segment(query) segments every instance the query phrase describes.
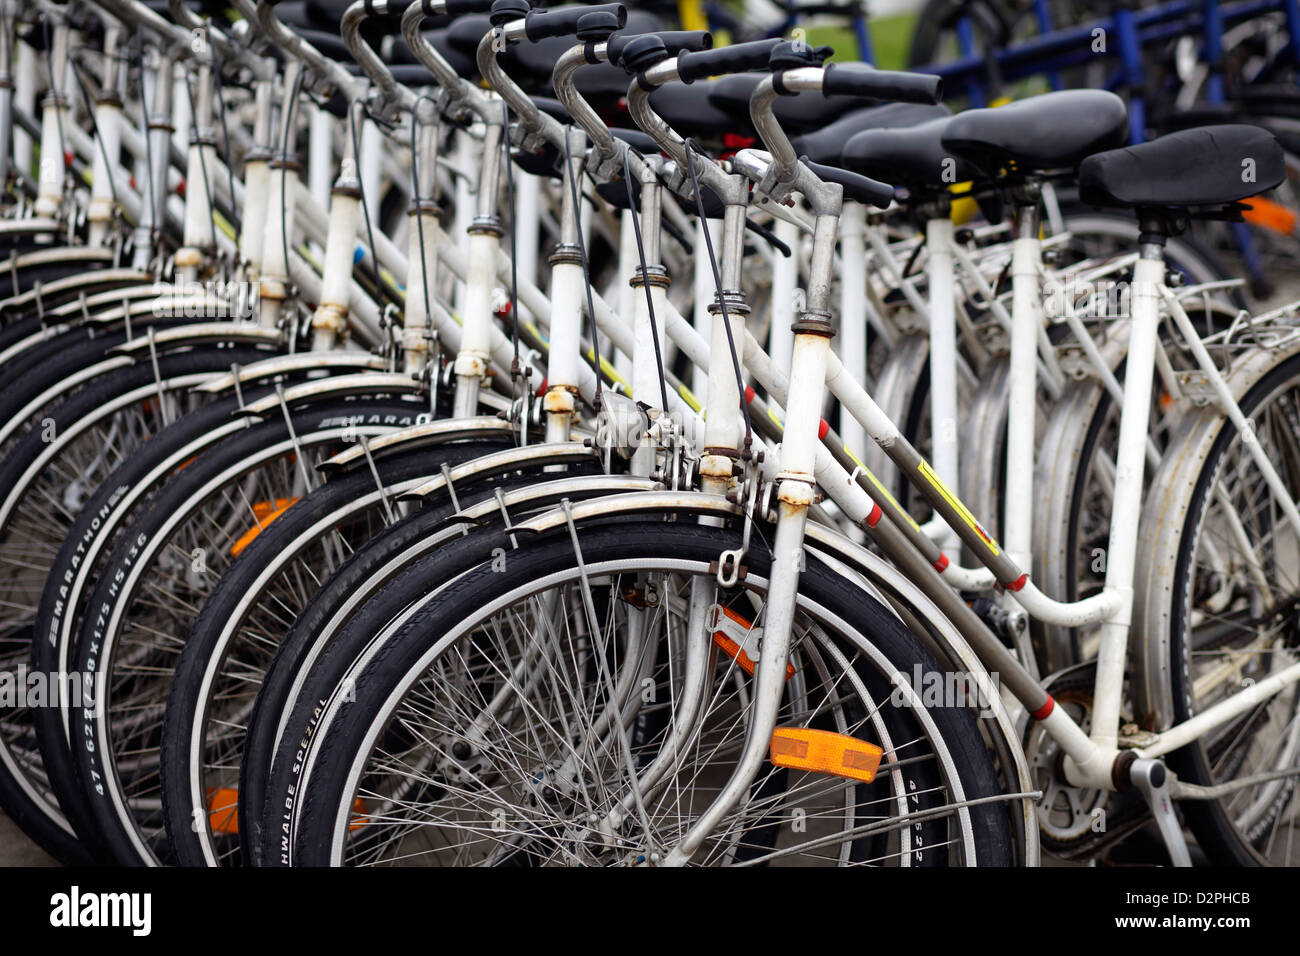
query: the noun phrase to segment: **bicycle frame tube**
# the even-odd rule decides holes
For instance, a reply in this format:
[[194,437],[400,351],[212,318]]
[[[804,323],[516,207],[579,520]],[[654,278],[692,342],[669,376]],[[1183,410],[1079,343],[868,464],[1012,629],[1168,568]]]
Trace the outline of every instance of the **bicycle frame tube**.
[[[840,221],[840,275],[841,285],[839,354],[847,372],[863,383],[867,380],[867,359],[866,248],[865,236],[866,224],[866,209],[862,204],[845,200]],[[847,446],[859,450],[865,447],[866,433],[857,422],[846,415],[841,424],[841,434]],[[773,316],[774,331],[777,319]]]
[[[954,290],[953,224],[949,215],[931,217],[926,224],[927,275],[929,284],[930,375],[931,435],[935,468],[941,480],[955,492],[959,490],[959,466],[956,329]],[[959,544],[955,534],[948,529],[939,542],[944,553],[950,561],[959,559]]]
[[[639,256],[634,252],[634,275],[629,282],[633,295],[634,347],[632,357],[632,373],[633,395],[639,402],[656,409],[660,403],[660,368],[654,356],[664,354],[665,348],[663,316],[666,310],[666,293],[670,278],[660,261],[660,234],[662,190],[654,167],[658,162],[652,160],[647,163],[640,176],[640,228],[646,263],[646,275],[641,274]],[[656,320],[652,327],[650,311],[652,303]],[[649,303],[644,290],[648,284],[650,295]]]
[[[795,224],[780,219],[774,226],[774,236],[792,250],[790,257],[775,256],[772,272],[770,353],[778,367],[785,373],[789,373],[793,339],[790,327],[794,319],[794,297],[798,285],[801,232]],[[846,285],[851,280],[847,270],[844,279]],[[703,240],[697,240],[697,255]],[[704,274],[705,283],[711,282],[711,278]],[[697,284],[697,304],[700,295]]]
[[[113,177],[115,170],[110,167],[110,156],[115,163],[121,149],[122,102],[118,90],[118,81],[121,67],[117,59],[121,28],[113,24],[105,26],[104,49],[105,62],[101,79],[101,90],[94,109],[94,128],[99,140],[92,162],[92,199],[87,213],[89,246],[100,246],[104,244],[109,226],[115,214],[116,204]],[[7,163],[7,143],[0,141],[0,163]],[[9,91],[0,89],[5,97],[4,113],[7,113]],[[0,167],[0,182],[6,177],[7,171]],[[9,123],[9,116],[0,116],[0,123]],[[7,73],[7,69],[0,68],[0,73]]]
[[1043,319],[1039,273],[1041,261],[1037,196],[1036,190],[1031,201],[1017,206],[1017,236],[1013,241],[1012,281],[1013,299],[1009,391],[1006,452],[1005,523],[1003,538],[1010,559],[1021,568],[1029,566],[1031,556],[1033,484],[1036,439],[1038,342]]
[[575,189],[580,192],[586,142],[583,132],[566,128],[566,155],[562,157],[565,167],[561,185],[560,240],[550,258],[552,265],[550,336],[551,343],[547,374],[548,388],[544,398],[544,409],[547,415],[546,440],[550,442],[568,441],[575,411],[575,395],[580,363],[583,307],[582,303],[586,281],[580,244],[580,213],[572,198]]
[[[361,216],[360,199],[360,184],[357,179],[354,140],[349,131],[345,138],[339,176],[333,185],[329,213],[329,230],[324,253],[324,266],[320,302],[313,315],[313,351],[325,351],[333,348],[338,336],[345,327],[348,313],[348,293],[351,279],[356,235]],[[352,118],[350,110],[347,120],[351,124]],[[408,296],[408,310],[413,307]]]
[[[1117,740],[1132,609],[1134,566],[1141,506],[1159,314],[1159,289],[1164,283],[1164,265],[1161,246],[1148,241],[1135,267],[1131,309],[1131,324],[1117,454],[1117,468],[1106,563],[1105,592],[1118,595],[1117,605],[1102,623],[1093,706],[1091,737],[1105,761],[1107,775]],[[1097,772],[1095,763],[1077,768],[1086,778]],[[1072,771],[1067,761],[1067,776]]]
[[[413,202],[409,212],[408,266],[402,342],[405,367],[411,373],[422,372],[427,366],[433,341],[433,317],[426,306],[431,305],[436,293],[438,277],[438,237],[441,233],[436,229],[438,208],[434,200],[440,128],[436,111],[431,111],[432,117],[420,125],[418,141],[414,146],[419,158],[419,175],[416,189],[419,199]],[[418,103],[411,115],[415,123],[419,109]]]
[[[268,190],[269,206],[262,246],[262,266],[259,281],[259,294],[262,325],[271,329],[279,324],[284,299],[288,296],[289,266],[286,256],[294,219],[294,203],[297,193],[298,172],[297,165],[282,145],[271,164]],[[291,149],[293,141],[292,134],[296,124],[297,111],[293,102],[286,98],[280,121],[279,139]],[[286,64],[283,83],[288,98],[297,88],[302,67],[295,59]]]
[[185,210],[182,247],[176,251],[174,262],[179,276],[185,282],[194,282],[216,244],[215,227],[213,219],[212,182],[218,167],[212,123],[212,74],[210,64],[204,63],[199,66],[198,92],[195,98],[190,131],[186,179]]
[[258,80],[255,84],[255,115],[253,131],[253,147],[245,154],[244,175],[244,203],[239,248],[246,281],[256,282],[260,275],[265,227],[259,220],[267,206],[270,176],[269,163],[271,156],[271,98],[273,90],[270,80]]
[[68,61],[68,27],[60,22],[52,28],[51,49],[48,55],[50,87],[43,100],[41,131],[41,156],[38,181],[38,195],[34,209],[38,217],[55,217],[61,211],[67,163],[65,158],[64,127],[68,122],[69,102],[64,92],[64,82]]

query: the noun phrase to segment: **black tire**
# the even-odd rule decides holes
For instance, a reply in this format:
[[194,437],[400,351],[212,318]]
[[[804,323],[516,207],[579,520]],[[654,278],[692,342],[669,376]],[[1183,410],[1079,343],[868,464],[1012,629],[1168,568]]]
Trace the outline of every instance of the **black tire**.
[[[222,397],[163,428],[140,451],[121,464],[92,495],[65,538],[49,574],[37,613],[36,632],[43,637],[32,645],[32,669],[42,673],[66,672],[70,669],[83,611],[115,543],[159,486],[170,480],[193,458],[243,430],[245,422],[233,415],[242,404],[255,401],[273,390],[259,381],[246,381],[237,393]],[[35,711],[37,738],[61,807],[86,845],[93,847],[98,858],[109,858],[99,842],[69,744],[68,715],[65,709],[46,708]],[[282,377],[284,385],[313,373],[309,367]]]
[[[182,651],[165,710],[162,740],[162,794],[170,847],[179,866],[208,866],[221,861],[208,859],[205,842],[229,862],[238,860],[243,842],[237,828],[220,835],[210,833],[214,815],[222,825],[230,808],[209,805],[197,814],[203,795],[224,781],[203,781],[196,795],[193,778],[204,769],[192,767],[192,753],[229,768],[239,765],[244,739],[236,717],[224,710],[214,718],[222,737],[217,743],[209,722],[214,699],[239,712],[244,700],[252,702],[282,638],[313,594],[319,580],[341,563],[337,554],[357,554],[387,523],[384,498],[377,496],[376,480],[368,468],[358,468],[327,482],[293,506],[255,538],[230,567],[202,607]],[[380,486],[390,498],[412,481],[434,476],[443,464],[451,466],[504,447],[500,442],[472,441],[419,449],[375,460]],[[288,570],[287,560],[308,566],[312,577],[303,580]],[[204,819],[204,838],[199,837],[199,819]]]
[[[0,486],[10,517],[0,529],[0,563],[13,562],[4,578],[5,620],[0,659],[25,666],[31,659],[37,603],[63,537],[74,522],[82,499],[54,495],[60,483],[59,454],[42,458],[52,447],[43,429],[34,429],[21,438],[0,466]],[[68,828],[44,764],[35,731],[34,714],[56,707],[6,708],[0,751],[0,805],[23,825],[31,837],[57,857],[83,860],[83,852],[70,844]],[[67,435],[83,424],[118,422],[122,413],[139,414],[139,423],[157,420],[148,412],[138,413],[138,406],[156,401],[154,367],[136,365],[105,374],[42,413],[57,426],[57,435]],[[193,350],[160,357],[157,370],[164,390],[185,392],[198,380],[235,362],[249,362],[267,353],[247,347]],[[118,462],[136,451],[137,434],[123,428],[118,445],[111,449],[96,445],[94,458],[76,476],[88,495]],[[31,528],[39,529],[39,537],[28,537],[20,555],[7,550],[27,510]],[[123,398],[145,388],[150,397],[122,405]],[[79,446],[74,441],[60,450],[76,458]],[[60,673],[54,670],[35,672],[44,675]]]
[[[221,426],[229,422],[239,403],[233,396],[196,410],[159,432],[134,455],[121,464],[96,490],[65,537],[49,573],[37,612],[34,632],[41,637],[32,642],[32,670],[41,673],[68,672],[77,628],[92,585],[86,582],[99,577],[99,572],[127,518],[119,510],[134,491],[150,489],[150,476],[160,463],[171,459],[183,464],[182,456],[198,442],[219,440]],[[42,759],[62,810],[83,843],[97,859],[107,859],[106,851],[99,844],[87,801],[83,796],[64,721],[66,712],[63,708],[41,708],[34,712],[35,726]],[[245,397],[254,398],[259,393],[251,391]]]
[[[343,793],[349,768],[389,697],[401,691],[405,677],[441,634],[493,602],[510,597],[521,584],[575,568],[574,547],[566,531],[508,553],[508,575],[483,558],[506,539],[488,532],[483,541],[464,540],[398,580],[429,593],[444,581],[434,600],[426,601],[386,640],[376,643],[360,612],[308,678],[277,754],[264,827],[264,860],[279,862],[285,834],[292,840],[293,865],[324,865],[330,863],[329,839],[338,809],[353,795]],[[585,563],[618,560],[652,566],[656,560],[688,560],[706,567],[719,553],[740,543],[739,532],[684,524],[637,521],[612,521],[578,530]],[[889,611],[812,558],[802,578],[800,594],[833,608],[858,631],[871,634],[873,647],[910,675],[913,663],[932,670],[936,666],[918,642]],[[968,800],[995,796],[1000,788],[972,714],[964,708],[940,706],[926,712],[937,726],[958,771]],[[991,865],[1008,865],[1012,860],[1009,821],[994,803],[969,808],[978,861]],[[759,581],[771,566],[766,544],[756,535],[743,563]],[[350,702],[335,708],[329,703],[346,676]],[[305,781],[298,772],[309,757],[314,767]],[[888,686],[871,687],[876,700],[889,696]],[[939,863],[939,853],[922,854],[916,862]],[[362,668],[351,666],[364,651],[368,658]],[[319,724],[323,704],[333,719]],[[927,780],[925,789],[932,794],[935,780]]]
[[[73,657],[75,671],[95,678],[95,707],[74,706],[71,717],[74,754],[94,822],[115,862],[130,866],[154,859],[170,862],[159,805],[142,811],[139,820],[128,804],[144,792],[157,799],[160,787],[156,771],[161,713],[179,651],[202,604],[232,559],[233,528],[212,528],[221,546],[209,548],[183,579],[172,577],[165,587],[158,583],[160,548],[166,560],[177,560],[170,532],[204,526],[203,506],[210,501],[235,501],[244,493],[238,482],[247,476],[270,475],[282,466],[295,479],[313,466],[296,458],[297,451],[332,454],[343,447],[343,439],[373,436],[416,423],[427,415],[427,400],[369,397],[321,404],[292,414],[292,431],[282,415],[273,415],[200,456],[154,494],[118,543],[87,606]],[[136,665],[122,660],[123,630],[135,627],[150,604],[165,617],[167,630],[150,630],[148,640],[130,645],[129,652],[155,662],[125,675],[122,670]],[[130,743],[137,772],[129,795],[118,772],[113,740],[114,729],[137,734]],[[127,687],[139,697],[129,728],[115,708]],[[262,519],[226,511],[248,532]],[[279,501],[285,486],[277,485],[271,500]],[[238,503],[251,512],[252,500]]]
[[[350,618],[349,606],[364,612],[373,598],[375,604],[366,612],[370,620],[389,620],[402,609],[406,587],[388,587],[407,567],[442,545],[439,533],[458,508],[450,502],[427,506],[388,527],[347,560],[327,578],[298,615],[279,646],[264,676],[250,716],[240,767],[238,820],[250,829],[248,838],[240,841],[245,863],[260,866],[260,834],[265,795],[284,712],[292,706],[295,685],[303,668],[309,668],[336,637]],[[505,491],[544,480],[545,475],[534,470],[521,476],[491,477],[480,483],[458,482],[458,502],[462,508],[491,496],[498,489]],[[594,467],[570,465],[568,474],[594,473]]]

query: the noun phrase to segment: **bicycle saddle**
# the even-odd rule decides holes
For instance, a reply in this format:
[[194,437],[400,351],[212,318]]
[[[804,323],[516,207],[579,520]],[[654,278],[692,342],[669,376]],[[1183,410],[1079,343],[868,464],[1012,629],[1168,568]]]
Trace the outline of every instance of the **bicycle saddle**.
[[796,152],[819,164],[828,165],[840,165],[841,153],[849,139],[860,133],[871,130],[909,127],[939,118],[946,118],[951,115],[948,107],[901,103],[891,103],[853,111],[817,130],[791,139]]
[[1194,207],[1221,206],[1252,197],[1279,184],[1286,176],[1283,149],[1269,131],[1250,125],[1220,125],[1194,128],[1170,134],[1142,144],[1099,153],[1085,159],[1080,168],[1080,198],[1094,206]]
[[649,94],[650,107],[676,131],[687,136],[714,137],[734,129],[736,125],[730,115],[712,104],[710,97],[712,89],[720,80],[707,80],[688,85],[678,82],[667,83]]
[[1123,101],[1115,94],[1102,90],[1071,90],[1043,94],[996,108],[970,110],[953,117],[943,134],[942,145],[953,154],[966,159],[986,173],[1044,171],[1075,168],[1086,156],[1122,145],[1127,137],[1127,112]]
[[840,158],[840,166],[878,180],[905,187],[911,193],[939,189],[974,178],[975,173],[970,164],[944,147],[942,138],[951,121],[951,117],[942,117],[909,127],[872,130],[855,135],[845,143]]

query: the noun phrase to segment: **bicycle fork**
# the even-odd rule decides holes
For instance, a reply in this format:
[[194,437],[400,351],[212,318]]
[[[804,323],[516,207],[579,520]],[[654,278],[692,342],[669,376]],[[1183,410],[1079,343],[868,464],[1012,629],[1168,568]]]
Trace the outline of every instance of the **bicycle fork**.
[[793,322],[794,340],[786,421],[781,450],[781,467],[776,477],[778,513],[767,599],[763,612],[763,639],[754,674],[755,682],[752,711],[742,753],[728,783],[664,861],[669,866],[685,864],[717,825],[749,789],[767,754],[783,697],[800,574],[803,564],[803,540],[808,511],[814,500],[816,463],[827,362],[833,330],[828,304],[840,204],[836,188],[834,203],[821,202],[816,219],[806,310]]

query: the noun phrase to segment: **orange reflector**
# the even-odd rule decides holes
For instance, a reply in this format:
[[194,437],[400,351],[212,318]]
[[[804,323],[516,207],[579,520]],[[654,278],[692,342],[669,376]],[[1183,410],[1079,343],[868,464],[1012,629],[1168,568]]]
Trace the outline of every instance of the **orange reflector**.
[[238,834],[237,789],[224,787],[209,791],[207,800],[208,820],[209,828],[213,833]]
[[[748,675],[753,676],[755,668],[755,663],[741,647],[737,642],[728,637],[721,629],[713,633],[713,641],[718,648],[738,665]],[[720,608],[723,615],[746,632],[752,629],[752,623],[729,609],[725,608]],[[792,664],[787,663],[786,677],[787,681],[794,675],[795,670]]]
[[299,500],[298,496],[291,498],[277,498],[272,501],[261,501],[253,504],[253,514],[257,523],[238,538],[230,549],[231,556],[236,557],[271,523]]
[[875,778],[883,753],[879,746],[848,736],[826,731],[800,728],[777,728],[773,733],[770,746],[770,762],[776,766],[833,775],[870,783]]
[[354,798],[353,809],[353,818],[349,823],[349,830],[356,830],[365,825],[363,822],[354,822],[358,816],[363,816],[368,812],[364,801],[361,797]]
[[1297,213],[1283,205],[1261,197],[1253,197],[1248,200],[1249,206],[1241,211],[1245,222],[1285,235],[1293,235],[1297,226]]

